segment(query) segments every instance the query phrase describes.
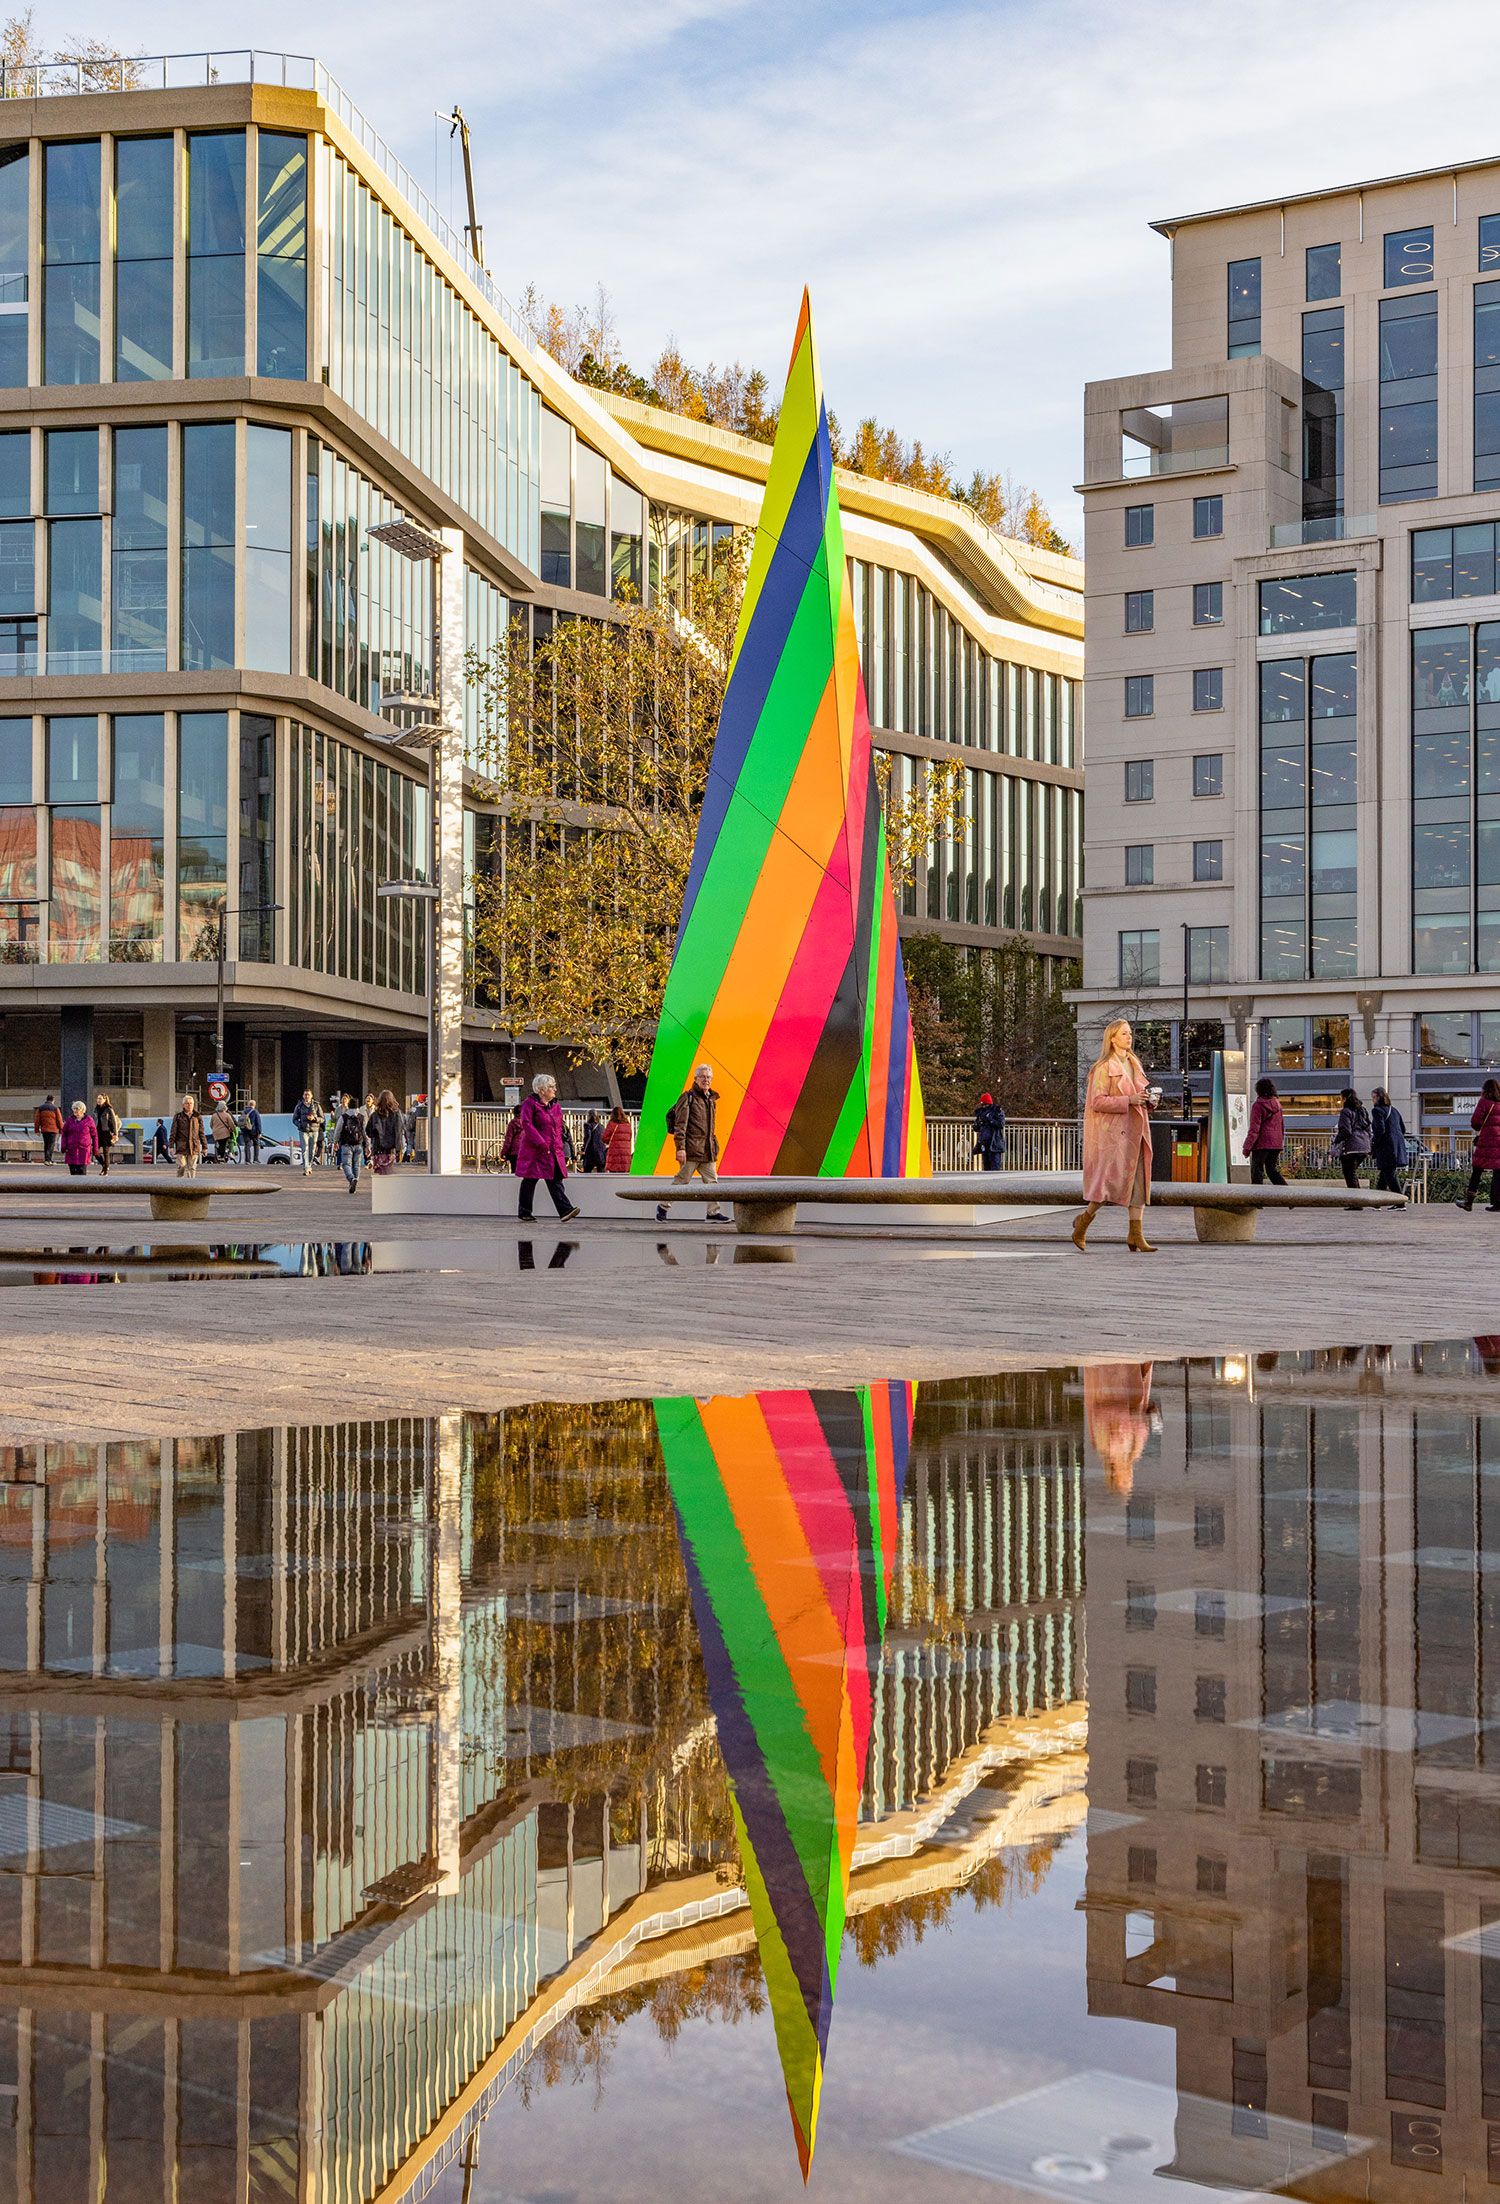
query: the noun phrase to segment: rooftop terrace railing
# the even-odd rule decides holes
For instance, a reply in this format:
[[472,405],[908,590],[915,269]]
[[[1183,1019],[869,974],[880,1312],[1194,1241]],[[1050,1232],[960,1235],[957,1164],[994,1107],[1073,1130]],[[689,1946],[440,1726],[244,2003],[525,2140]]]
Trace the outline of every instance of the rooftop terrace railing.
[[142,90],[169,90],[230,83],[263,84],[314,91],[328,105],[490,305],[528,350],[536,349],[517,312],[420,185],[319,60],[311,56],[243,49],[152,56],[68,57],[20,63],[0,62],[0,98],[35,98]]

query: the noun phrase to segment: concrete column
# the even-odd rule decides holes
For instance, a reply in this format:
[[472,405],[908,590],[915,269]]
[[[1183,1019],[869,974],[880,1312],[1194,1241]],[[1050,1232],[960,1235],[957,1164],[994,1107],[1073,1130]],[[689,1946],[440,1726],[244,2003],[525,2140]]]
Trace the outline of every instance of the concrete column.
[[170,1116],[174,1101],[174,1061],[175,1019],[172,1009],[148,1008],[143,1011],[144,1070],[149,1112]]
[[68,1004],[61,1008],[61,1070],[62,1104],[65,1114],[76,1099],[92,1107],[94,1090],[93,1077],[94,1010],[92,1004]]
[[461,1171],[462,1099],[462,1023],[464,991],[463,829],[464,649],[464,576],[462,531],[445,528],[441,533],[443,553],[438,570],[439,625],[438,724],[434,779],[437,906],[435,972],[429,975],[429,987],[436,987],[436,1036],[435,1097],[430,1101],[438,1144],[438,1170],[447,1176]]

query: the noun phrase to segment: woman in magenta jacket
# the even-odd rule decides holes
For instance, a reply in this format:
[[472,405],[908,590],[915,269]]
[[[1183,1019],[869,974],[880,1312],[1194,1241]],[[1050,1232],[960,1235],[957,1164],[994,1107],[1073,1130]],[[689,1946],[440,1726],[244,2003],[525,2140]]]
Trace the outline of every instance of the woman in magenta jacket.
[[1252,1183],[1261,1184],[1266,1177],[1274,1186],[1284,1186],[1286,1182],[1280,1169],[1280,1158],[1284,1143],[1284,1124],[1282,1108],[1273,1082],[1267,1077],[1258,1081],[1242,1152],[1251,1162]]
[[1500,1212],[1500,1081],[1489,1077],[1484,1083],[1479,1102],[1471,1117],[1471,1125],[1476,1135],[1471,1158],[1471,1170],[1466,1191],[1458,1205],[1471,1211],[1484,1171],[1490,1171],[1490,1197],[1488,1207],[1492,1213]]
[[83,1102],[75,1101],[65,1122],[62,1135],[63,1154],[72,1175],[86,1175],[89,1164],[99,1152],[99,1135],[94,1119],[89,1115]]
[[562,1114],[554,1078],[540,1073],[533,1081],[533,1091],[521,1107],[515,1126],[514,1171],[521,1183],[517,1214],[521,1220],[531,1220],[537,1181],[546,1181],[560,1220],[569,1222],[581,1212],[569,1202],[564,1190],[567,1162]]

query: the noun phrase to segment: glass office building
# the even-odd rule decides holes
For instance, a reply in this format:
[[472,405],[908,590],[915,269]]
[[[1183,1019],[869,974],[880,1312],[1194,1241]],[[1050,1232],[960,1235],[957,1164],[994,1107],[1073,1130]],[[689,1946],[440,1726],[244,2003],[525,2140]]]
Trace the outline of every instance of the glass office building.
[[[110,1085],[130,1113],[157,1113],[213,1064],[218,963],[225,962],[226,1054],[236,1087],[274,1110],[303,1090],[422,1088],[427,976],[420,911],[376,896],[381,878],[427,871],[433,822],[425,752],[401,746],[381,701],[433,687],[432,575],[374,535],[392,520],[463,530],[466,648],[487,654],[516,619],[608,616],[621,598],[659,590],[746,524],[746,481],[709,446],[690,475],[666,449],[665,419],[583,390],[531,342],[503,297],[320,65],[258,54],[169,90],[165,64],[131,63],[128,90],[90,91],[79,74],[42,74],[0,117],[0,1113]],[[1076,955],[1081,854],[1081,578],[1075,563],[1007,543],[922,497],[873,483],[845,514],[878,740],[918,764],[936,740],[965,751],[967,802],[905,913],[980,950],[1024,929],[1043,955]],[[483,1019],[466,1031],[465,1093],[489,1099],[494,1039]]]

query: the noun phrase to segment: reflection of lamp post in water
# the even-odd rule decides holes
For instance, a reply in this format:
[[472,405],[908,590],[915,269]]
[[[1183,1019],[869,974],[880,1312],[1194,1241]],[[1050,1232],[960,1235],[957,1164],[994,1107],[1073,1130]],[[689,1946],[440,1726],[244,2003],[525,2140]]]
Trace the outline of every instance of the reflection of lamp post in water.
[[459,1888],[460,1837],[463,1812],[462,1511],[463,1421],[456,1413],[435,1418],[436,1457],[434,1478],[430,1606],[431,1677],[433,1693],[431,1854],[437,1872],[436,1889],[451,1893]]
[[[462,1026],[465,982],[463,884],[463,534],[457,529],[432,530],[412,520],[396,520],[371,528],[370,536],[415,562],[430,562],[434,572],[435,686],[433,694],[383,693],[380,709],[422,712],[425,722],[396,736],[401,747],[429,749],[433,849],[427,868],[432,922],[426,980],[429,998],[428,1136],[429,1169],[448,1176],[462,1168]],[[382,884],[412,892],[427,882]]]
[[425,907],[425,971],[428,977],[427,1000],[426,1072],[425,1081],[428,1118],[427,1167],[430,1174],[439,1170],[438,1147],[434,1135],[434,1080],[437,1055],[435,1028],[437,992],[431,983],[434,965],[435,917],[440,895],[437,888],[427,881],[392,879],[379,883],[377,892],[380,897],[419,900]]

